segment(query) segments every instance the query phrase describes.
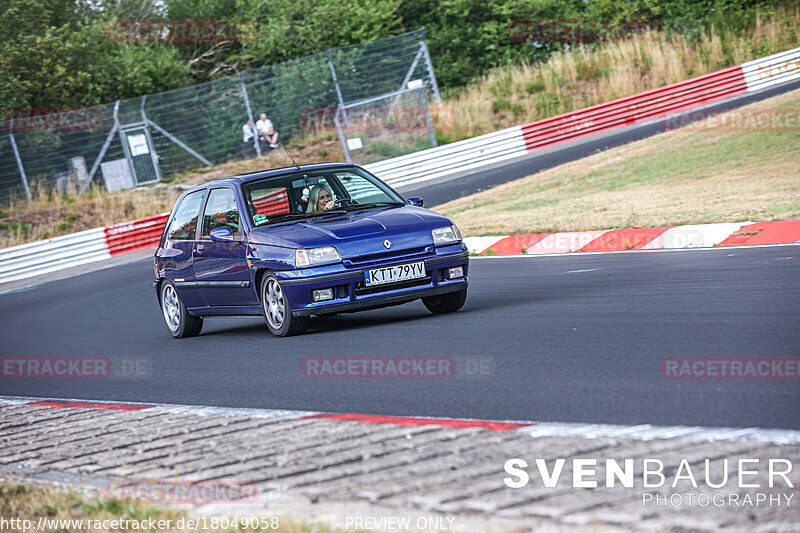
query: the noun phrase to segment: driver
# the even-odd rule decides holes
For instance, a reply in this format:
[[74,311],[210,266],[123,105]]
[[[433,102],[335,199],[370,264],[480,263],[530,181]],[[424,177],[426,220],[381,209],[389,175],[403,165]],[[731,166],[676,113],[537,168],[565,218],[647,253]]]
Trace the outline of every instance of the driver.
[[312,187],[309,196],[309,203],[306,213],[314,213],[328,211],[334,207],[333,197],[331,191],[323,185],[319,184]]

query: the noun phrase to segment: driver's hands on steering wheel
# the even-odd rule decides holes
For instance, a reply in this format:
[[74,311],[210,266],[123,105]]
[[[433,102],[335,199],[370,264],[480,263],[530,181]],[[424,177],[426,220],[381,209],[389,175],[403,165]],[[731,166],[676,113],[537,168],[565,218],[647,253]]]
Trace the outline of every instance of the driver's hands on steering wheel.
[[329,202],[325,204],[325,211],[329,210],[335,207],[343,207],[348,205],[352,205],[356,202],[349,198],[342,198],[337,200]]

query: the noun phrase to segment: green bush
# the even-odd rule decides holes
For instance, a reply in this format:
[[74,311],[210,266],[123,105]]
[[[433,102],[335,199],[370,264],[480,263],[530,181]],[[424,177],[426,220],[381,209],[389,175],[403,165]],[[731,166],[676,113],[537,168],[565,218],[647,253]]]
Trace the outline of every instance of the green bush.
[[538,81],[536,82],[530,82],[526,84],[525,89],[528,94],[532,94],[544,91],[546,87],[543,82]]
[[567,95],[557,94],[548,92],[545,92],[537,94],[535,105],[537,112],[540,117],[548,117],[564,113],[572,110],[571,98]]
[[501,113],[505,111],[509,111],[512,109],[512,105],[510,101],[504,98],[500,98],[492,102],[492,109],[493,113],[497,114]]

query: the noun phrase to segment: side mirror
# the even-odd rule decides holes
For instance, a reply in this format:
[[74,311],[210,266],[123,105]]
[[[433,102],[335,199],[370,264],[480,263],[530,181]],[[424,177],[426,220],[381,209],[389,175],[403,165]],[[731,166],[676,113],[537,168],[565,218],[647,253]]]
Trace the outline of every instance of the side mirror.
[[407,199],[408,204],[418,207],[424,207],[424,202],[423,198],[419,197],[412,197]]
[[234,241],[234,236],[232,231],[229,227],[225,226],[221,226],[213,229],[210,232],[210,237],[213,242],[225,242],[229,243]]

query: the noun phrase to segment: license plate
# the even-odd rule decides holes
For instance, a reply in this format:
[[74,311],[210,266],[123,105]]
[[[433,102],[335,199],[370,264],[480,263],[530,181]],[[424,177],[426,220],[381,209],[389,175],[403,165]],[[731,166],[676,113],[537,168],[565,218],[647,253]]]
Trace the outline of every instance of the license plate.
[[372,286],[425,277],[425,270],[424,261],[418,262],[366,270],[364,272],[366,286]]

